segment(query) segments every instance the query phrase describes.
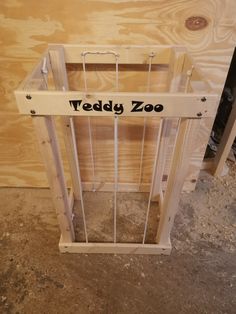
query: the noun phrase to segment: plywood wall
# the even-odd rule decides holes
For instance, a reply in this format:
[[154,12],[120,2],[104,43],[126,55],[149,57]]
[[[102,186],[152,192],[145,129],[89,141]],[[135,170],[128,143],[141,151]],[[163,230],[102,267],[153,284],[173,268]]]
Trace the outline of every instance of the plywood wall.
[[[184,0],[170,1],[166,0],[150,1],[91,1],[73,0],[69,1],[55,0],[45,1],[19,0],[2,0],[0,4],[0,40],[1,44],[0,57],[0,186],[28,186],[43,187],[48,185],[35,139],[35,136],[30,118],[24,117],[18,115],[13,92],[21,81],[31,69],[41,54],[49,43],[111,44],[179,44],[186,45],[197,63],[202,69],[212,87],[218,92],[222,90],[236,40],[235,18],[236,12],[236,0]],[[198,136],[196,148],[192,161],[192,167],[186,185],[191,185],[198,172],[199,160],[203,156],[210,130],[211,120],[209,124],[204,126]],[[203,16],[207,21],[207,26],[200,30],[190,31],[185,26],[185,20],[192,16]]]

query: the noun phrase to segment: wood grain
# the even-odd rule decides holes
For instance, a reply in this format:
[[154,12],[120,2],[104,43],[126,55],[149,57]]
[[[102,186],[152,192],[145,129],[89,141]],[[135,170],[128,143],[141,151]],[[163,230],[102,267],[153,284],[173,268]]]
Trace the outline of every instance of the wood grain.
[[[45,173],[35,143],[35,135],[29,118],[19,117],[13,95],[13,91],[30,70],[46,48],[48,43],[117,44],[147,44],[175,44],[186,45],[194,60],[201,68],[209,84],[218,92],[222,90],[236,40],[235,18],[236,10],[236,2],[232,0],[209,0],[143,1],[71,1],[67,4],[61,0],[53,0],[46,3],[38,2],[36,8],[33,0],[6,0],[0,2],[0,31],[1,35],[0,68],[0,117],[1,121],[0,130],[1,145],[0,158],[1,171],[0,176],[0,186],[48,186]],[[212,123],[212,118],[201,129],[192,161],[192,168],[185,185],[191,188],[195,184],[190,181],[196,179]],[[208,27],[198,31],[190,31],[185,26],[185,20],[194,15],[204,16],[208,22]],[[129,153],[130,129],[141,130],[141,121],[137,121],[137,126],[124,126],[126,134],[126,144],[120,154]],[[144,170],[144,180],[148,180],[151,158],[149,154],[145,157]],[[86,161],[86,157],[81,156],[81,161],[84,175],[90,172],[90,165]],[[112,89],[113,72],[108,75],[107,85]],[[135,181],[138,165],[138,159],[134,163],[135,174],[130,174]],[[138,150],[139,139],[130,144]],[[105,140],[103,149],[108,149],[110,142]],[[109,124],[103,128],[104,132],[111,131]],[[99,129],[96,136],[101,137],[103,131]],[[101,143],[94,141],[98,151]],[[97,156],[97,162],[100,168],[101,158]],[[87,133],[79,128],[76,133]],[[139,88],[145,87],[139,81]],[[164,83],[157,88],[164,89]],[[89,156],[86,150],[82,154]],[[131,88],[131,84],[124,87]],[[84,138],[83,145],[87,145]],[[78,84],[76,79],[73,84]]]

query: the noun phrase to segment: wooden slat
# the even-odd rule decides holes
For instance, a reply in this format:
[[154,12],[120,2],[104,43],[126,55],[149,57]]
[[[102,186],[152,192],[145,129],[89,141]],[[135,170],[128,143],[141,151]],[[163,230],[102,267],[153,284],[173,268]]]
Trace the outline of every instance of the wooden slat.
[[[173,119],[164,119],[159,150],[158,157],[158,161],[156,169],[153,192],[152,197],[153,201],[163,190],[162,184],[165,167],[167,161],[168,155],[168,150],[170,145],[170,141],[171,131],[173,127],[173,123],[174,123]],[[171,55],[171,59],[169,69],[169,89],[170,93],[175,93],[179,91],[181,82],[183,65],[185,60],[186,52],[185,48],[180,47],[173,50]]]
[[74,239],[74,231],[71,219],[70,207],[69,203],[68,194],[66,187],[63,168],[57,138],[56,136],[54,123],[52,117],[34,117],[33,120],[39,143],[47,174],[50,188],[52,193],[52,197],[56,211],[57,217],[61,232],[63,242],[72,242]]
[[172,120],[170,119],[164,119],[163,124],[161,138],[158,155],[158,161],[157,166],[155,172],[154,186],[152,196],[152,200],[156,199],[163,189],[162,183],[166,160],[167,159],[167,155],[171,130],[172,126]]
[[142,254],[165,255],[169,255],[171,251],[171,244],[162,245],[152,244],[148,244],[142,245],[144,244],[126,243],[70,243],[63,243],[60,240],[59,247],[61,253],[96,253],[119,254]]
[[70,217],[72,217],[73,213],[74,201],[75,201],[74,197],[74,193],[73,189],[70,189],[70,191],[68,195],[69,206],[70,212]]
[[[126,46],[118,45],[120,46],[108,45],[101,46],[97,45],[82,45],[84,46],[76,45],[63,45],[65,53],[65,59],[66,63],[82,63],[82,59],[81,54],[87,51],[92,52],[104,52],[111,51],[116,52],[119,56],[119,64],[147,64],[149,60],[149,56],[152,52],[154,55],[152,63],[155,64],[168,64],[172,47],[173,46],[158,46],[154,45],[146,46]],[[95,63],[111,64],[115,63],[114,55],[103,55],[93,54],[86,57],[86,63]]]
[[[200,112],[201,117],[210,117],[215,115],[217,95],[191,94],[172,93],[174,94],[162,93],[158,94],[154,93],[93,93],[87,94],[80,92],[69,91],[65,93],[60,91],[31,91],[31,99],[26,99],[26,92],[20,91],[16,91],[15,93],[19,110],[21,114],[30,114],[33,109],[36,113],[36,115],[45,115],[96,116],[112,116],[121,114],[123,116],[146,116],[175,117],[198,117]],[[76,112],[70,102],[71,100],[82,101],[82,103],[94,104],[101,100],[103,104],[107,103],[110,99],[113,105],[113,111],[107,111],[83,110],[78,106]],[[144,110],[144,104],[151,104],[154,106],[163,106],[163,111],[157,111],[153,110],[148,112]],[[142,111],[132,112],[133,108],[132,101],[139,101],[143,102]],[[114,108],[114,104],[123,104],[116,111]],[[206,101],[200,101],[204,96]]]
[[163,201],[162,206],[159,226],[158,227],[157,238],[157,243],[162,244],[169,243],[170,239],[170,233],[174,220],[175,215],[178,207],[180,196],[182,189],[187,173],[189,165],[193,143],[193,136],[196,131],[196,126],[198,126],[198,120],[194,119],[180,119],[180,122],[174,150],[172,160],[171,168]]
[[[75,199],[77,200],[81,199],[80,190],[81,183],[79,167],[78,161],[78,157],[74,127],[74,123],[72,118],[66,117],[61,117],[61,127],[62,125],[64,139],[68,162],[69,160],[70,171]],[[50,60],[51,64],[54,81],[56,89],[59,90],[68,91],[69,88],[65,64],[64,54],[63,47],[59,46],[55,46],[55,47],[51,45],[49,51]]]
[[214,161],[213,172],[215,176],[218,176],[222,174],[223,168],[226,160],[229,155],[230,151],[236,136],[236,99],[232,105],[232,109],[227,122],[225,129],[218,148],[217,151]]

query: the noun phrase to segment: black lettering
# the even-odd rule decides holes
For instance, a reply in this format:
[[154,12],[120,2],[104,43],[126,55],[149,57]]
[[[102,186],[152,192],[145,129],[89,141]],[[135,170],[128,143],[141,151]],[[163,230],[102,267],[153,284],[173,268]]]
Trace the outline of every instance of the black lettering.
[[146,112],[150,112],[153,111],[153,105],[151,104],[146,104],[144,108],[144,109]]
[[70,106],[74,108],[74,111],[79,111],[78,108],[81,104],[82,102],[82,100],[69,100]]
[[93,109],[96,111],[102,111],[102,101],[100,100],[99,99],[97,104],[96,102],[93,106]]
[[91,111],[92,109],[92,105],[89,103],[84,103],[82,107],[84,111]]
[[124,109],[123,104],[115,104],[114,107],[115,114],[119,115],[123,113]]
[[109,103],[105,103],[103,107],[105,111],[111,111],[112,113],[112,101],[107,102]]
[[132,101],[132,106],[134,106],[131,111],[132,112],[142,112],[143,110],[144,109],[139,107],[144,103],[141,101]]
[[160,112],[163,111],[164,108],[162,104],[159,104],[155,105],[154,109],[156,112]]

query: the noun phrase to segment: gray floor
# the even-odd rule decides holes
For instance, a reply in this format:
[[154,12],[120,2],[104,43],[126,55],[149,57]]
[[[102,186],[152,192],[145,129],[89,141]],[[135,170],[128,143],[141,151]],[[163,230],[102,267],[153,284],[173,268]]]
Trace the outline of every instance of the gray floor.
[[[229,174],[222,179],[215,179],[203,173],[193,193],[183,194],[172,234],[173,251],[171,256],[97,255],[64,255],[59,253],[58,248],[59,232],[49,190],[45,189],[22,189],[4,188],[0,189],[0,245],[1,249],[0,260],[0,313],[146,313],[236,313],[236,176],[236,167],[232,163]],[[137,225],[142,217],[134,211],[128,217],[128,221]]]

